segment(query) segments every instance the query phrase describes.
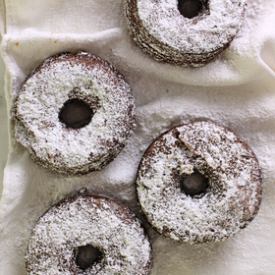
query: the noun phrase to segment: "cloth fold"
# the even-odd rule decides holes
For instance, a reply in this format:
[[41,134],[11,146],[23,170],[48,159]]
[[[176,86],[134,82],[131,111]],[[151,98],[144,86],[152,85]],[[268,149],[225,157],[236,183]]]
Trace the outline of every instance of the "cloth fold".
[[10,120],[10,148],[8,164],[5,169],[3,194],[0,203],[0,274],[19,275],[27,274],[24,267],[24,255],[31,229],[35,222],[46,209],[72,191],[85,187],[94,193],[114,196],[123,201],[135,210],[137,207],[134,182],[139,162],[146,147],[161,133],[173,125],[181,123],[186,119],[197,117],[211,118],[232,129],[254,149],[263,170],[264,190],[263,203],[259,214],[249,227],[234,238],[224,243],[198,246],[191,246],[187,244],[177,244],[152,233],[153,256],[154,260],[153,275],[203,274],[216,275],[223,274],[226,267],[226,274],[261,274],[266,275],[275,273],[275,249],[274,215],[275,205],[274,175],[275,165],[275,74],[275,32],[272,26],[275,20],[275,4],[273,0],[248,0],[247,16],[241,32],[229,48],[215,61],[200,69],[189,69],[158,63],[142,53],[129,39],[124,19],[122,1],[116,0],[103,1],[99,0],[66,1],[62,0],[6,0],[4,6],[0,4],[2,17],[1,22],[6,22],[6,27],[1,29],[3,36],[1,51],[5,62],[8,75],[5,92],[9,111],[10,110],[22,83],[32,70],[46,58],[59,52],[84,50],[91,52],[109,61],[123,73],[132,88],[137,103],[137,125],[126,147],[118,157],[102,171],[79,177],[66,177],[54,174],[36,165],[23,148],[16,143],[13,136],[13,126]]

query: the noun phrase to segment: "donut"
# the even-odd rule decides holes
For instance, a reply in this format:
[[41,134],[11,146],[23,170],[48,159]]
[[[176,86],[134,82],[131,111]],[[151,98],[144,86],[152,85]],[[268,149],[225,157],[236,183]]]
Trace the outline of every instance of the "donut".
[[32,231],[25,258],[27,273],[31,275],[70,275],[83,274],[87,275],[91,274],[104,275],[120,274],[145,275],[149,274],[151,266],[151,248],[148,240],[140,223],[127,207],[121,205],[110,199],[83,194],[78,194],[64,200],[51,208],[40,218]]
[[50,170],[64,174],[83,174],[102,169],[117,156],[124,146],[134,124],[134,100],[129,86],[122,75],[109,63],[89,53],[83,52],[76,53],[64,53],[48,58],[29,76],[20,89],[15,105],[15,139],[26,148],[36,162]]
[[243,20],[246,4],[246,0],[156,0],[125,0],[125,11],[129,32],[134,41],[144,52],[148,54],[156,60],[161,62],[184,66],[199,67],[208,63],[228,47],[240,29]]
[[137,177],[137,193],[141,207],[151,225],[162,235],[177,241],[194,243],[215,242],[227,239],[248,225],[258,212],[261,200],[262,188],[261,170],[255,155],[248,145],[242,141],[230,130],[214,122],[207,120],[196,120],[173,128],[156,139],[148,148],[141,161]]

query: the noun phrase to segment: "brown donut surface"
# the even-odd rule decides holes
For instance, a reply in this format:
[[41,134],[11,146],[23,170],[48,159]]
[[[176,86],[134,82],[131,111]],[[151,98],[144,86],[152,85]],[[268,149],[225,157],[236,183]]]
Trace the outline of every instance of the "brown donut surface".
[[249,224],[255,216],[258,211],[261,200],[262,188],[261,173],[258,162],[252,150],[231,131],[211,121],[200,120],[173,128],[154,141],[145,153],[141,162],[137,179],[137,189],[139,201],[143,210],[149,221],[160,233],[175,240],[196,243],[225,240],[230,237]]
[[151,265],[151,250],[149,242],[140,223],[127,207],[121,205],[110,199],[82,194],[64,200],[51,208],[39,219],[32,232],[26,255],[26,265],[28,274],[33,275],[88,275],[92,274],[103,275],[113,275],[117,274],[126,275],[145,275],[149,274]]
[[244,15],[246,0],[145,0],[125,0],[125,10],[130,34],[134,41],[143,51],[151,56],[158,61],[185,66],[197,67],[205,65],[212,60],[226,48],[228,47],[240,29]]
[[89,53],[82,52],[78,53],[66,53],[49,58],[43,62],[25,82],[20,91],[16,102],[15,123],[15,133],[17,141],[23,145],[29,152],[34,160],[50,170],[65,174],[82,174],[101,169],[116,157],[122,149],[126,142],[134,123],[134,100],[129,86],[122,75],[109,63]]

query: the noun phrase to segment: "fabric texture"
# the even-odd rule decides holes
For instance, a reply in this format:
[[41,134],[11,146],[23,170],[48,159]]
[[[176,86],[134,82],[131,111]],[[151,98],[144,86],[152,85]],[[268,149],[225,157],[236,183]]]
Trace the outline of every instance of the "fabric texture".
[[163,238],[152,231],[150,234],[153,246],[153,275],[204,274],[214,275],[227,274],[269,275],[275,273],[275,233],[274,229],[275,193],[275,73],[275,4],[273,0],[248,0],[247,14],[241,31],[229,48],[215,61],[202,68],[196,69],[189,69],[158,63],[142,53],[131,41],[128,35],[124,17],[122,0],[70,0],[6,0],[0,1],[2,44],[2,56],[5,62],[7,73],[5,88],[5,95],[9,112],[23,82],[33,69],[49,56],[66,51],[86,50],[111,62],[126,78],[132,88],[137,104],[137,125],[126,147],[118,157],[102,171],[79,177],[66,177],[54,174],[34,164],[25,150],[14,140],[12,120],[9,120],[9,154],[4,176],[2,197],[0,203],[0,274],[25,275],[24,256],[32,227],[41,214],[56,201],[73,191],[85,187],[95,193],[115,197],[125,202],[133,209],[137,209],[134,183],[139,162],[146,147],[161,133],[187,119],[201,117],[209,118],[229,127],[252,147],[258,158],[263,171],[264,192],[263,201],[259,215],[249,226],[234,238],[223,243],[194,246],[179,244]]

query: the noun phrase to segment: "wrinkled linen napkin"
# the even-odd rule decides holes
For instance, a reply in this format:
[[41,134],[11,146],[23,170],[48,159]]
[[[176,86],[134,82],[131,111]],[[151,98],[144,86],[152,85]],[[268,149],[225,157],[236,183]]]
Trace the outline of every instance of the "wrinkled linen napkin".
[[138,164],[146,147],[161,133],[173,125],[194,117],[204,117],[213,119],[231,128],[252,147],[258,158],[263,171],[264,188],[263,201],[259,214],[249,227],[230,240],[223,243],[192,246],[173,242],[151,231],[151,239],[153,247],[153,275],[206,274],[213,275],[228,274],[267,275],[275,273],[275,214],[275,38],[275,4],[273,0],[249,0],[246,17],[242,29],[229,48],[215,61],[202,68],[191,69],[157,63],[140,51],[129,39],[123,14],[122,0],[98,0],[67,1],[63,0],[0,0],[2,44],[2,54],[6,67],[5,95],[7,102],[8,114],[23,81],[34,68],[46,58],[54,54],[72,50],[83,50],[91,52],[111,62],[125,75],[133,90],[137,106],[137,125],[126,147],[116,159],[102,171],[79,177],[66,177],[54,174],[34,164],[25,150],[15,142],[12,123],[8,118],[4,118],[9,125],[9,146],[8,161],[4,172],[3,189],[0,205],[0,274],[17,275],[25,275],[24,257],[30,232],[39,216],[55,202],[75,190],[85,187],[93,192],[116,197],[128,204],[133,210],[137,208],[134,185]]

